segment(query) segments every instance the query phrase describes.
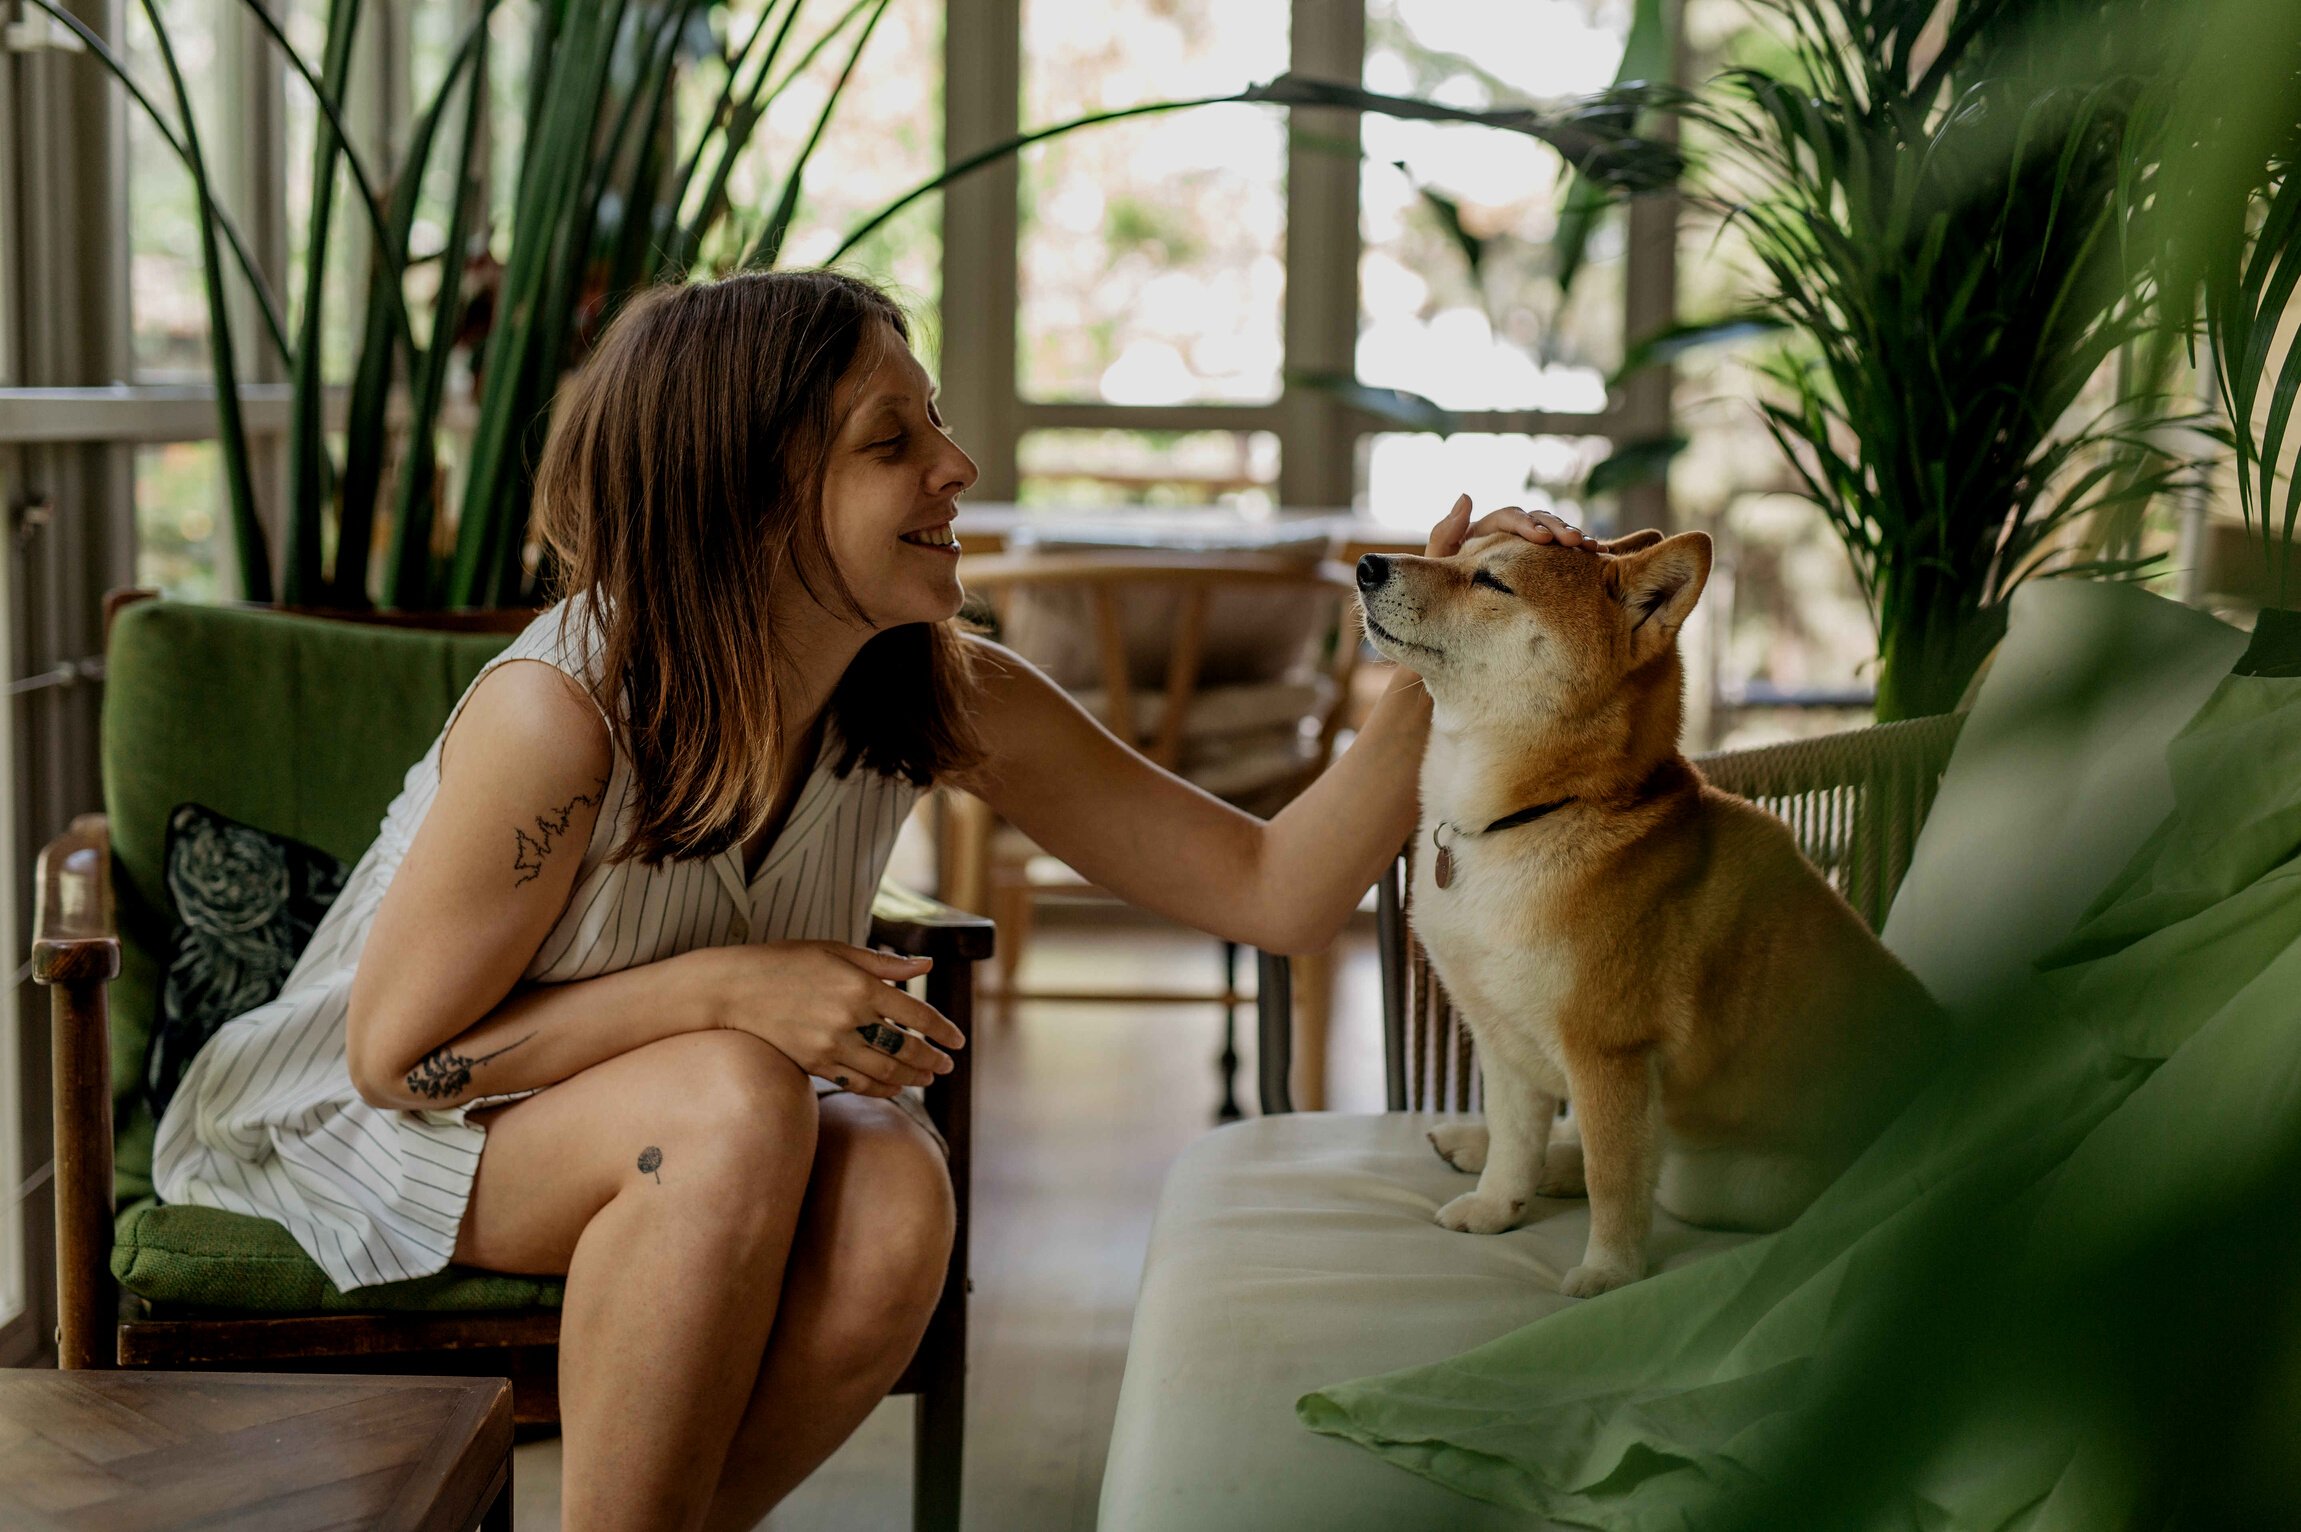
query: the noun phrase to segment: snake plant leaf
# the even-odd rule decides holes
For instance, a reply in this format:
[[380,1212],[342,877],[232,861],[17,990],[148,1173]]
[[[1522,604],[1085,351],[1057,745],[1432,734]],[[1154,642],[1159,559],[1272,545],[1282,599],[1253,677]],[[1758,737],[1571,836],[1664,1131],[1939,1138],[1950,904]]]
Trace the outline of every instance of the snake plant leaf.
[[[318,125],[312,164],[304,290],[291,383],[289,472],[290,492],[285,541],[283,597],[290,605],[310,605],[319,599],[324,581],[322,540],[324,512],[333,478],[323,415],[322,330],[337,164],[344,145],[338,118],[328,113]],[[320,95],[332,100],[339,97],[347,79],[361,0],[329,0]]]
[[[368,548],[375,532],[375,502],[382,492],[391,382],[400,351],[417,367],[422,356],[410,335],[403,341],[390,315],[406,312],[402,303],[408,244],[442,115],[467,67],[484,61],[488,21],[496,0],[484,0],[456,43],[437,89],[410,131],[384,219],[384,244],[390,258],[368,268],[368,309],[343,430],[343,482],[336,498],[336,560],[327,573],[327,606],[368,606]],[[451,274],[442,268],[429,345],[440,345],[454,334]],[[415,409],[406,435],[428,438],[437,426],[436,413]]]
[[[261,0],[239,0],[242,7],[268,35],[285,60],[310,91],[334,141],[335,151],[358,191],[356,203],[369,227],[376,257],[386,265],[398,292],[404,284],[404,261],[379,212],[384,204],[376,183],[357,151],[344,121],[341,88],[330,89],[326,81],[314,73]],[[388,315],[398,327],[401,344],[413,350],[412,325],[403,300],[388,302]],[[499,0],[479,0],[479,18],[491,12]]]
[[888,0],[875,1],[838,78],[822,107],[807,139],[786,173],[782,192],[764,230],[739,262],[745,269],[759,269],[772,266],[778,258],[798,206],[806,170],[859,63],[872,34],[888,9]]
[[[1608,185],[1630,193],[1661,190],[1677,182],[1684,161],[1674,147],[1649,141],[1623,130],[1621,104],[1602,93],[1548,114],[1529,108],[1477,110],[1371,92],[1355,85],[1288,73],[1234,94],[1153,102],[1090,113],[1017,134],[968,155],[884,205],[851,230],[828,260],[833,264],[916,201],[1039,142],[1102,124],[1213,105],[1239,103],[1344,108],[1418,120],[1465,122],[1524,133],[1550,143],[1572,164]],[[1657,93],[1642,92],[1640,100],[1659,100]]]
[[540,93],[540,119],[525,164],[510,253],[501,278],[495,323],[491,330],[447,599],[458,608],[494,602],[518,566],[525,505],[521,463],[557,378],[560,357],[540,354],[537,341],[554,318],[543,312],[545,298],[567,263],[584,261],[588,250],[575,248],[567,230],[586,181],[591,143],[629,0],[567,8]]
[[1401,119],[1466,122],[1526,134],[1550,144],[1576,169],[1608,186],[1630,192],[1659,191],[1676,183],[1684,164],[1675,147],[1642,137],[1631,131],[1623,103],[1604,92],[1550,112],[1528,107],[1470,109],[1369,91],[1358,85],[1288,72],[1241,93],[1237,99],[1296,107],[1322,107],[1369,111]]
[[[240,572],[241,594],[250,601],[268,602],[273,598],[269,556],[259,516],[238,389],[238,372],[216,228],[208,219],[201,219],[202,280],[209,308],[211,365],[218,412],[218,445],[224,464]],[[178,110],[187,164],[193,176],[197,198],[203,208],[215,205],[189,92],[155,0],[142,0]]]
[[1154,102],[1090,113],[1017,134],[946,165],[943,170],[893,199],[851,230],[824,264],[833,265],[910,205],[991,164],[999,162],[1031,145],[1101,124],[1251,99],[1246,93]]
[[[431,536],[437,504],[435,476],[437,419],[446,390],[451,345],[463,312],[462,278],[474,227],[483,225],[487,32],[479,27],[465,94],[465,110],[457,157],[459,172],[429,342],[417,367],[411,398],[411,422],[405,459],[400,468],[384,584],[388,604],[403,609],[429,606],[432,598]],[[444,89],[435,101],[431,117],[447,99]]]
[[[717,224],[727,211],[727,193],[733,170],[777,93],[798,71],[787,74],[776,86],[767,83],[779,56],[798,19],[805,0],[789,0],[778,17],[774,4],[763,12],[722,91],[724,122],[718,137],[719,153],[693,216],[681,227],[676,246],[668,252],[662,269],[666,275],[686,270],[695,258],[705,233]],[[773,37],[747,85],[738,88],[741,64],[771,23],[775,22]],[[711,137],[700,138],[673,202],[674,214],[685,205],[689,185]],[[838,33],[844,17],[816,45]],[[869,0],[855,0],[857,9]]]

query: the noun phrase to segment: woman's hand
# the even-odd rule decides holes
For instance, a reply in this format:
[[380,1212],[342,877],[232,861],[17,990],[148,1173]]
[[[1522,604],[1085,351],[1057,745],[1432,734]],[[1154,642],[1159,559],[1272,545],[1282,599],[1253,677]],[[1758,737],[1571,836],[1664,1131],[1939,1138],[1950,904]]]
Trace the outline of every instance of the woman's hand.
[[1488,513],[1472,524],[1472,499],[1466,494],[1459,496],[1449,513],[1433,528],[1424,554],[1429,557],[1452,557],[1470,540],[1495,532],[1512,532],[1536,543],[1555,543],[1571,547],[1594,541],[1579,529],[1546,511],[1528,512],[1518,507],[1508,507]]
[[[1472,499],[1463,493],[1441,521],[1432,528],[1424,556],[1436,558],[1452,557],[1474,538],[1507,531],[1539,544],[1554,543],[1568,547],[1594,544],[1596,540],[1548,511],[1528,512],[1518,507],[1507,507],[1488,513],[1472,524]],[[1419,676],[1406,665],[1396,665],[1389,690],[1399,694],[1420,689]]]
[[953,1068],[950,1057],[926,1038],[953,1049],[965,1046],[964,1034],[937,1010],[894,986],[927,973],[929,959],[893,956],[833,941],[794,941],[706,949],[712,956],[718,1026],[751,1033],[777,1047],[804,1071],[862,1095],[888,1098],[907,1086],[922,1085]]

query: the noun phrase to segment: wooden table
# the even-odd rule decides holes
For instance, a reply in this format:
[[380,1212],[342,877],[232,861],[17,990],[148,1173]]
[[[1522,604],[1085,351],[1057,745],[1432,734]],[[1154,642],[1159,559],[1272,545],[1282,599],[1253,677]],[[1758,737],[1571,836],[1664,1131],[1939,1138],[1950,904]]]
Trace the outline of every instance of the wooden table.
[[0,1370],[0,1527],[27,1532],[164,1532],[168,1529],[231,1528],[238,1532],[316,1532],[320,1529],[391,1529],[395,1532],[509,1532],[511,1525],[512,1390],[502,1379],[85,1370]]

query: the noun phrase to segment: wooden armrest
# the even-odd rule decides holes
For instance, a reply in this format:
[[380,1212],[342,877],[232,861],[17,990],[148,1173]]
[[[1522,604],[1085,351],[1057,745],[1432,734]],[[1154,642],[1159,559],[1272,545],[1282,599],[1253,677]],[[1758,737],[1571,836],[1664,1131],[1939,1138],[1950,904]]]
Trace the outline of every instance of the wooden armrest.
[[995,926],[989,919],[959,910],[897,886],[882,884],[873,901],[871,940],[877,945],[888,947],[901,954],[970,963],[987,960],[994,954]]
[[113,1366],[116,1294],[107,1268],[112,1233],[113,1153],[108,984],[119,973],[121,957],[109,877],[109,832],[104,815],[85,815],[41,852],[36,870],[37,908],[33,947],[33,978],[50,988],[55,1207],[57,1240],[59,1366],[66,1368]]
[[42,985],[110,980],[120,972],[120,950],[110,887],[108,823],[102,814],[81,815],[40,853],[36,871],[37,905],[32,953],[34,979]]

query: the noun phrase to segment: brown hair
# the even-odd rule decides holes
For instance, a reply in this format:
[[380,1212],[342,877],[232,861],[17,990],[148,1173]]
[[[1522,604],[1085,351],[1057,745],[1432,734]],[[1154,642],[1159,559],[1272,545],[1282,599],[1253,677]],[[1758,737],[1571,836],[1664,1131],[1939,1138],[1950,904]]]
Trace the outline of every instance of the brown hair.
[[[833,563],[823,524],[822,486],[828,453],[840,425],[833,412],[835,389],[881,321],[907,342],[910,330],[893,300],[870,284],[826,270],[744,273],[716,281],[655,288],[628,303],[559,398],[535,484],[538,527],[556,558],[560,591],[589,593],[580,609],[599,663],[599,698],[633,764],[635,810],[627,839],[613,855],[647,861],[714,855],[761,829],[772,806],[776,761],[793,746],[783,711],[784,668],[763,622],[768,592],[787,571],[825,608],[859,617],[863,611]],[[978,759],[966,642],[952,623],[892,627],[869,638],[831,697],[826,714],[844,747],[835,768],[843,776],[859,765],[923,786]]]

